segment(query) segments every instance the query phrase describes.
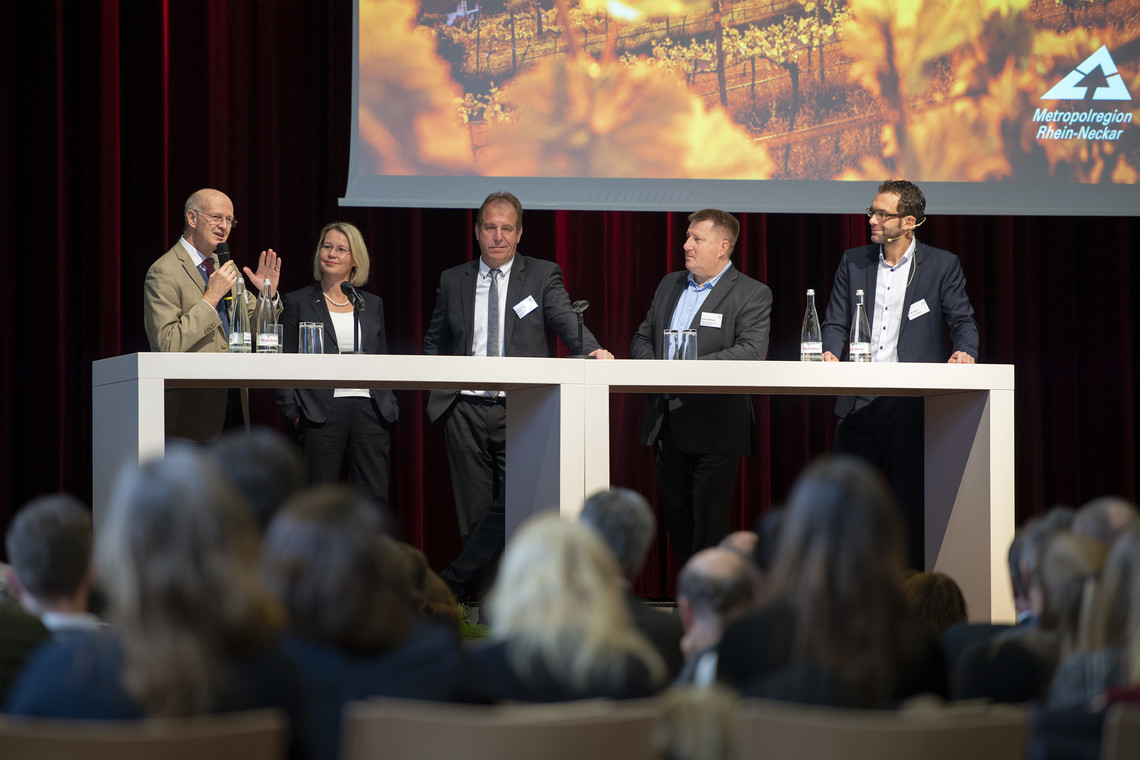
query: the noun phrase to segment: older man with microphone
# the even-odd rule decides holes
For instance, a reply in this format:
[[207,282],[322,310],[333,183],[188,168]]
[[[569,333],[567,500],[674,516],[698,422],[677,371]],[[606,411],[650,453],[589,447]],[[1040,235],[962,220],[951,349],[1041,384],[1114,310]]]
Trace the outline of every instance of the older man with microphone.
[[[193,193],[186,201],[183,214],[184,228],[181,238],[148,269],[144,284],[144,324],[151,351],[226,352],[233,305],[231,292],[239,276],[236,264],[229,260],[228,237],[237,224],[231,199],[219,190],[204,188]],[[225,428],[249,424],[247,390],[207,388],[203,389],[170,389],[166,391],[165,414],[165,436],[204,442],[214,440]],[[268,279],[275,304],[280,308],[277,294],[280,260],[272,248],[260,253],[257,273],[244,266],[247,281],[259,289]],[[251,314],[256,301],[250,298],[244,306]]]

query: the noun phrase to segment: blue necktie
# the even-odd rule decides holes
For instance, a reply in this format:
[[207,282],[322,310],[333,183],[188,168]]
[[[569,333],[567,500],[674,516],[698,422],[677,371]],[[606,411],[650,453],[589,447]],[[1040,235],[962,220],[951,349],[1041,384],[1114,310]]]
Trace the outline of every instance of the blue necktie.
[[[215,307],[221,321],[224,332],[228,338],[230,332],[229,319],[225,304],[224,297]],[[213,270],[213,260],[208,255],[198,267],[199,271],[203,278],[205,284],[208,286],[210,276]]]

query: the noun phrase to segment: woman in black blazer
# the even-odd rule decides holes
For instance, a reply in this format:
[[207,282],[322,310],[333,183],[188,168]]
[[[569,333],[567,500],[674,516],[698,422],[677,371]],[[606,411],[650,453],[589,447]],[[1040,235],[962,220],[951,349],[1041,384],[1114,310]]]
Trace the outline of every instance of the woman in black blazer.
[[[349,484],[386,507],[388,503],[390,430],[399,415],[396,399],[389,389],[278,389],[277,404],[294,427],[313,483],[337,482],[346,468]],[[345,281],[359,289],[367,282],[370,268],[369,255],[360,231],[352,224],[334,221],[322,228],[313,261],[314,284],[285,295],[282,316],[285,352],[298,352],[298,330],[301,322],[323,323],[324,354],[354,351],[352,302],[340,289]],[[361,353],[387,354],[382,301],[378,296],[358,289],[365,306],[359,314]]]

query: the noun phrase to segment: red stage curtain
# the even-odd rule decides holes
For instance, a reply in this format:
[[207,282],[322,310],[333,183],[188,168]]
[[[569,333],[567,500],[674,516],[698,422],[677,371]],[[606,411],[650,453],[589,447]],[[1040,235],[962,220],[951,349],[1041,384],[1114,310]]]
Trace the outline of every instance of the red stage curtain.
[[[201,185],[222,188],[233,198],[240,225],[229,241],[239,263],[251,263],[260,249],[274,247],[285,260],[284,289],[306,284],[316,235],[322,224],[337,217],[360,225],[371,248],[374,274],[369,287],[384,298],[393,352],[418,353],[441,270],[473,256],[471,211],[338,208],[347,170],[351,99],[352,7],[348,2],[106,2],[5,3],[0,8],[0,167],[0,238],[6,269],[0,281],[1,523],[6,524],[12,509],[38,493],[62,489],[91,497],[91,361],[146,349],[140,296],[145,270],[178,238],[183,200]],[[1110,491],[1137,498],[1140,373],[1140,222],[1134,218],[940,217],[933,207],[922,240],[960,254],[982,333],[981,360],[1017,365],[1017,514],[1021,520],[1056,503],[1075,504]],[[686,214],[526,211],[522,251],[561,263],[571,297],[590,300],[587,323],[606,347],[622,358],[662,275],[680,266]],[[770,360],[795,360],[806,287],[814,287],[825,305],[841,251],[865,242],[864,197],[851,197],[852,215],[764,214],[766,197],[779,187],[741,183],[749,207],[735,261],[743,271],[770,284],[775,294]],[[445,564],[458,547],[441,435],[427,426],[420,393],[400,393],[401,413],[394,444],[393,500],[405,539],[424,547],[436,568]],[[801,466],[830,447],[834,425],[831,398],[756,398],[762,450],[740,469],[736,525],[745,527],[783,498]],[[657,496],[650,451],[638,444],[642,397],[615,398],[612,403],[612,482]],[[662,562],[664,543],[659,541],[638,589],[663,596],[676,569]],[[284,428],[268,391],[254,391],[256,422]]]

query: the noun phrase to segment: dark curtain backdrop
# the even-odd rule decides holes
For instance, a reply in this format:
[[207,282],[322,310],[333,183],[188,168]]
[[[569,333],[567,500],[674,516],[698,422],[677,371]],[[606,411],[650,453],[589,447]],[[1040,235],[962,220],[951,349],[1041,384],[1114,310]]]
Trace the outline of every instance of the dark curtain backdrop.
[[[11,2],[0,5],[0,172],[0,235],[5,265],[0,281],[0,358],[3,386],[0,522],[34,494],[63,489],[91,498],[91,363],[97,359],[146,350],[141,299],[143,273],[180,235],[182,202],[195,188],[212,185],[231,195],[240,224],[229,241],[239,263],[252,264],[262,248],[273,247],[285,259],[284,290],[307,284],[318,230],[327,220],[342,219],[360,225],[374,260],[370,288],[384,299],[393,353],[419,353],[440,270],[473,257],[472,211],[339,208],[346,178],[351,120],[352,6],[349,2],[105,2]],[[1108,492],[1138,498],[1140,420],[1140,219],[1128,218],[939,216],[933,207],[921,239],[961,255],[981,331],[981,361],[1016,364],[1016,508],[1019,521],[1056,503],[1076,504]],[[527,211],[521,251],[560,262],[570,295],[591,301],[586,321],[604,345],[622,358],[662,275],[682,265],[684,213]],[[740,183],[749,207],[734,262],[746,273],[770,284],[775,294],[770,360],[794,360],[807,287],[826,305],[836,264],[843,249],[866,242],[863,209],[871,199],[852,195],[850,215],[763,214],[771,186]],[[420,392],[404,392],[394,445],[393,501],[404,538],[425,549],[437,569],[447,563],[458,546],[441,434],[427,426]],[[784,498],[798,470],[832,444],[832,398],[755,398],[762,450],[740,469],[735,523],[743,528]],[[631,395],[611,401],[612,481],[657,497],[650,451],[637,443],[643,398]],[[672,574],[660,540],[638,588],[649,595],[664,595]],[[284,429],[269,391],[253,391],[255,422]]]

